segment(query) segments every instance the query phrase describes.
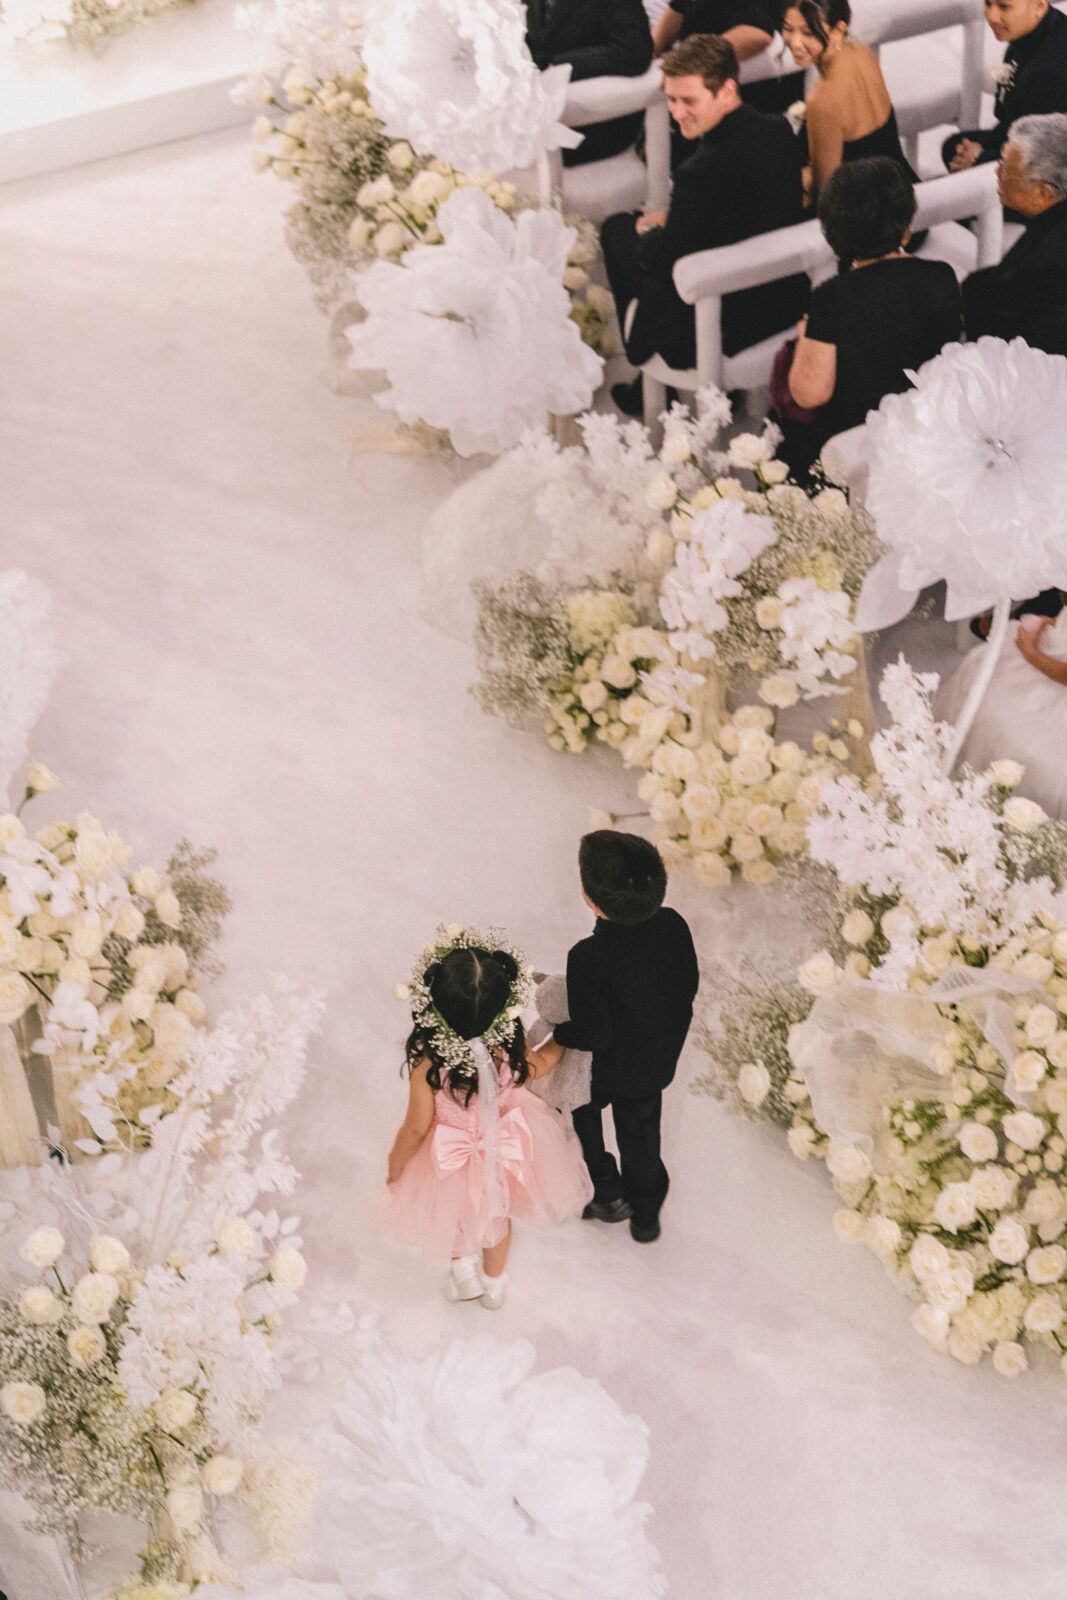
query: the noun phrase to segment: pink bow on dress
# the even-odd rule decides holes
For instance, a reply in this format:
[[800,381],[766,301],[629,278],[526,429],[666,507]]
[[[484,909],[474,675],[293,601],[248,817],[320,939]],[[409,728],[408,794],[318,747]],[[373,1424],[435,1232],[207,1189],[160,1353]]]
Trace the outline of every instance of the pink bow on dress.
[[[473,1165],[477,1158],[484,1159],[484,1140],[480,1134],[445,1124],[438,1124],[433,1135],[433,1157],[441,1174],[453,1174],[472,1162],[471,1181],[478,1177]],[[522,1109],[515,1106],[499,1119],[498,1159],[503,1168],[518,1172],[527,1156],[530,1146],[530,1129]]]

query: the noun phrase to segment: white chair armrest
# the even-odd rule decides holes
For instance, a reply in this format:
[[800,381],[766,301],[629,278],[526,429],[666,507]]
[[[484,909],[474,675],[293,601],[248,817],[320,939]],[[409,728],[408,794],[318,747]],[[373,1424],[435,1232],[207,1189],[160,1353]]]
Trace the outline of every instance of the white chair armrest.
[[859,0],[854,9],[851,33],[875,50],[882,45],[900,39],[906,39],[952,27],[971,24],[981,19],[981,5],[974,0],[905,0]]
[[567,126],[577,128],[599,123],[646,109],[662,94],[662,73],[658,62],[653,62],[647,71],[639,77],[605,76],[582,80],[569,86],[562,119]]
[[954,221],[981,214],[997,201],[996,174],[994,163],[985,163],[969,170],[938,177],[916,185],[915,191],[917,206],[914,227],[916,231],[947,221]]
[[817,221],[813,220],[724,246],[683,257],[675,264],[673,276],[679,295],[686,303],[695,304],[704,299],[771,282],[801,272],[810,274],[834,259]]
[[763,81],[784,76],[799,70],[794,64],[779,35],[775,34],[771,45],[757,54],[748,58],[740,63],[740,81],[742,85]]

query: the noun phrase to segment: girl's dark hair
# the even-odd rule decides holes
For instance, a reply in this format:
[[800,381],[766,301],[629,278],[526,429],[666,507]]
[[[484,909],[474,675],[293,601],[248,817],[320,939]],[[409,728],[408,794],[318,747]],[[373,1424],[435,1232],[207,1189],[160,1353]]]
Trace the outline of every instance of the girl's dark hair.
[[[435,1008],[445,1023],[462,1039],[474,1039],[484,1034],[506,1007],[519,973],[517,961],[507,952],[465,947],[454,949],[427,970],[425,977]],[[409,1071],[419,1060],[428,1060],[427,1083],[437,1092],[447,1074],[451,1094],[466,1106],[477,1091],[477,1071],[472,1063],[448,1066],[436,1047],[434,1032],[416,1025],[406,1041],[405,1058]],[[529,1074],[522,1021],[517,1019],[513,1039],[502,1047],[516,1084],[524,1084]]]
[[832,29],[842,22],[849,26],[851,19],[850,0],[785,0],[780,11],[783,22],[787,12],[794,9],[799,11],[809,31],[825,46]]
[[916,203],[913,184],[900,164],[886,157],[870,157],[842,164],[830,175],[819,198],[818,215],[825,237],[840,261],[848,263],[877,260],[899,249],[915,215]]

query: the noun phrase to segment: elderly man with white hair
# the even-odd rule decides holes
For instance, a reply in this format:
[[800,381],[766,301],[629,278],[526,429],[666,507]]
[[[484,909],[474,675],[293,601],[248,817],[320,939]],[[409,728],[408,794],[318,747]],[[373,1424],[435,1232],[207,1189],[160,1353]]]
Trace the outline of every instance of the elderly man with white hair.
[[968,339],[991,335],[1008,340],[1020,336],[1037,349],[1067,356],[1067,113],[1023,117],[1012,124],[998,167],[998,189],[1003,205],[1028,219],[1024,234],[998,265],[971,274],[963,284],[964,315]]

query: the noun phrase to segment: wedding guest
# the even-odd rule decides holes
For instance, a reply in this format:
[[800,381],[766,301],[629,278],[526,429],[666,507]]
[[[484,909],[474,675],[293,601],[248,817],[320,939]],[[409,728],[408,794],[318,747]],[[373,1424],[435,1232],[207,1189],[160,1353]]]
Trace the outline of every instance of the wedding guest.
[[[636,77],[646,72],[652,61],[651,29],[642,0],[525,0],[527,13],[527,42],[536,64],[542,69],[552,65],[570,64],[572,82],[602,76]],[[563,151],[564,165],[579,165],[617,155],[634,145],[643,128],[643,113],[639,112],[582,128],[584,139],[578,149]]]
[[782,13],[782,36],[798,68],[816,68],[819,80],[805,102],[805,124],[800,136],[806,153],[805,190],[811,200],[816,200],[833,172],[844,163],[880,156],[895,161],[914,181],[915,175],[907,162],[900,141],[895,114],[877,58],[864,44],[849,37],[851,14],[849,0],[789,0]]
[[950,171],[958,171],[999,158],[1012,123],[1025,116],[1067,111],[1067,17],[1049,4],[1049,0],[985,0],[985,17],[996,39],[1009,45],[998,73],[995,101],[995,125],[990,129],[953,133],[942,146],[942,156]]
[[[654,52],[660,57],[678,42],[696,34],[713,34],[726,38],[732,45],[740,63],[760,54],[771,45],[778,23],[778,0],[670,0],[653,31]],[[740,87],[742,100],[760,110],[780,113],[803,94],[803,75],[792,73],[783,78],[776,76]],[[675,127],[673,131],[676,157],[674,164],[693,153]]]
[[[404,1051],[409,1074],[409,1105],[388,1159],[388,1187],[380,1219],[403,1240],[420,1246],[431,1258],[450,1263],[445,1295],[450,1301],[480,1298],[484,1307],[497,1310],[504,1302],[512,1217],[552,1225],[580,1213],[593,1188],[555,1112],[523,1086],[529,1078],[551,1070],[563,1052],[550,1044],[545,1052],[527,1052],[521,1019],[511,1016],[520,968],[512,952],[462,945],[437,950],[423,974],[431,1005],[413,1007],[413,1028]],[[482,1089],[493,1090],[482,1105]],[[496,1146],[492,1171],[489,1152]]]
[[1036,348],[1067,357],[1067,113],[1023,118],[1013,124],[998,165],[998,191],[1003,204],[1027,219],[1026,230],[999,264],[973,273],[963,283],[964,316],[969,339],[986,334],[1008,340],[1020,336]]
[[863,422],[885,395],[906,390],[910,373],[961,336],[960,292],[953,269],[947,263],[921,260],[906,251],[915,207],[914,187],[898,163],[882,156],[841,165],[829,178],[819,202],[819,218],[826,240],[847,269],[813,290],[809,315],[801,323],[787,386],[794,402],[811,413],[808,422],[779,418],[785,437],[780,454],[802,481],[828,439]]
[[[618,213],[608,218],[602,228],[603,253],[622,329],[630,302],[638,301],[633,323],[624,337],[627,356],[637,366],[658,352],[673,368],[691,368],[696,358],[695,311],[679,297],[673,281],[674,264],[687,254],[739,241],[803,219],[800,153],[786,120],[743,105],[738,91],[736,54],[728,41],[714,35],[696,35],[663,58],[664,85],[671,114],[685,136],[698,140],[696,153],[677,169],[668,213]],[[722,315],[723,350],[728,356],[787,327],[805,306],[808,290],[808,277],[801,275],[725,296]],[[612,396],[631,415],[640,413],[640,380],[613,387]]]
[[[657,849],[643,837],[602,829],[581,839],[579,867],[583,898],[597,918],[593,934],[570,949],[567,966],[567,993],[571,1020],[554,1028],[556,1045],[592,1052],[592,1094],[589,1104],[573,1111],[573,1120],[595,1193],[583,1216],[614,1223],[630,1218],[630,1233],[637,1242],[653,1242],[660,1234],[659,1214],[670,1183],[661,1155],[660,1127],[663,1090],[671,1083],[690,1024],[700,975],[689,927],[677,912],[663,906],[667,876]],[[604,1144],[603,1112],[610,1106],[622,1170]]]

